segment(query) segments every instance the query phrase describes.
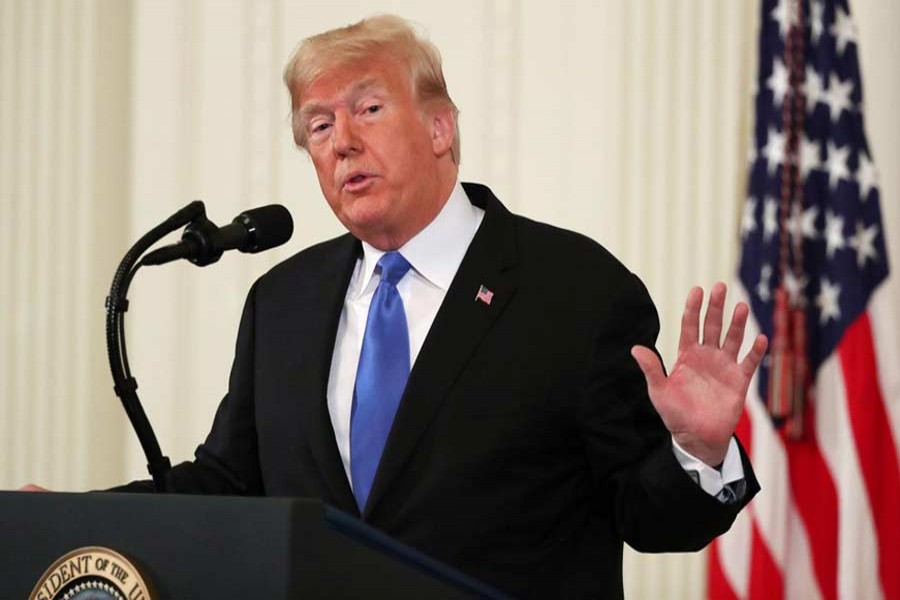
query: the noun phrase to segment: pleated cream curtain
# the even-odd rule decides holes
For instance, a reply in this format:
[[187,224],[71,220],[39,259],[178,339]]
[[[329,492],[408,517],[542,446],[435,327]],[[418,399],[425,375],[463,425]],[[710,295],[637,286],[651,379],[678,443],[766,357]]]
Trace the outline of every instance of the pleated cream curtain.
[[[61,490],[85,490],[145,476],[145,461],[111,390],[104,345],[103,300],[116,263],[137,237],[193,198],[205,199],[209,216],[221,224],[246,207],[284,202],[295,214],[296,232],[288,247],[254,257],[228,256],[204,271],[185,264],[144,270],[133,285],[128,319],[131,363],[164,451],[176,461],[188,459],[205,434],[225,387],[239,314],[247,288],[265,269],[305,246],[341,232],[323,201],[309,160],[292,145],[280,72],[294,44],[302,37],[385,10],[421,23],[442,51],[451,93],[461,110],[462,178],[488,183],[508,206],[520,213],[585,233],[601,242],[643,278],[656,301],[663,326],[659,346],[668,363],[673,360],[682,301],[691,285],[731,279],[737,261],[737,222],[744,191],[759,6],[756,0],[562,0],[557,2],[462,0],[452,3],[415,0],[319,2],[283,0],[0,0],[0,381],[0,487],[12,488],[30,480]],[[882,199],[894,265],[898,264],[900,174],[890,166],[900,164],[900,82],[895,75],[900,43],[890,27],[900,19],[900,4],[855,1],[859,28],[870,141],[882,173]],[[703,596],[705,568],[702,555],[625,556],[629,598],[697,598]]]
[[0,484],[9,488],[34,479],[61,489],[85,489],[122,475],[127,434],[118,423],[121,410],[110,401],[111,386],[105,361],[103,322],[104,290],[129,232],[123,226],[128,210],[127,188],[129,120],[127,110],[131,14],[127,2],[0,1],[0,235],[0,449]]

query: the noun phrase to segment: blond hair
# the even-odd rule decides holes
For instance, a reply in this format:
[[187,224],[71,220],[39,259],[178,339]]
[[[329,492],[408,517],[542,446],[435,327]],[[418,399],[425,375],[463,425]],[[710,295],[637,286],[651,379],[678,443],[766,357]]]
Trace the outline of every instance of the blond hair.
[[418,35],[409,22],[395,15],[376,15],[348,26],[331,30],[305,39],[297,47],[285,68],[283,78],[292,98],[292,126],[295,144],[306,149],[306,138],[300,122],[300,105],[303,94],[316,79],[326,71],[345,64],[379,55],[401,60],[409,69],[413,90],[420,103],[438,102],[451,109],[454,118],[455,134],[451,151],[454,164],[460,164],[460,139],[458,127],[458,110],[449,95],[442,70],[440,53],[434,44]]

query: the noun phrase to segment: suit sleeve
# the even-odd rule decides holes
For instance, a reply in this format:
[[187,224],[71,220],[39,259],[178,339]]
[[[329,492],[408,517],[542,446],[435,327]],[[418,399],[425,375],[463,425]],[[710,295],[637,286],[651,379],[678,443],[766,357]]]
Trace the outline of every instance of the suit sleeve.
[[[232,495],[260,495],[264,493],[260,475],[254,407],[254,373],[255,305],[257,285],[254,285],[246,300],[239,329],[228,391],[219,406],[210,432],[204,443],[197,448],[194,460],[175,465],[166,475],[166,491],[176,493]],[[153,481],[142,480],[108,490],[115,492],[154,492]]]
[[607,313],[598,319],[577,410],[578,422],[590,463],[598,512],[614,523],[618,536],[635,549],[644,552],[688,551],[701,549],[718,535],[727,531],[739,511],[759,489],[743,450],[741,452],[748,484],[747,492],[740,503],[725,505],[702,490],[681,467],[673,452],[670,435],[650,402],[644,377],[630,353],[631,346],[638,344],[653,348],[659,329],[657,313],[642,283],[630,273],[625,285],[617,286],[617,297],[606,306]]

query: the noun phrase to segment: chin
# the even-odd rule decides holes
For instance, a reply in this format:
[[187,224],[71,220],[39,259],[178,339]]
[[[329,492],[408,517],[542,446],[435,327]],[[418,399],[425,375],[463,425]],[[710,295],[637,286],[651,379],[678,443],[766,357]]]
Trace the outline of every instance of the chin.
[[385,229],[389,219],[389,214],[385,207],[374,203],[363,206],[357,201],[351,209],[343,212],[343,217],[341,220],[345,227],[358,237],[368,240],[372,235]]

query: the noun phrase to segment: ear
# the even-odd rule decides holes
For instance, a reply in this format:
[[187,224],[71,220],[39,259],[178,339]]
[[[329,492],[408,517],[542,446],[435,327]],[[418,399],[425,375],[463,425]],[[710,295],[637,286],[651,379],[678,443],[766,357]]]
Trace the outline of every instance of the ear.
[[429,116],[433,151],[436,157],[441,157],[451,152],[456,133],[456,122],[451,108],[442,104],[436,104]]

